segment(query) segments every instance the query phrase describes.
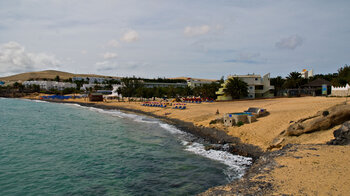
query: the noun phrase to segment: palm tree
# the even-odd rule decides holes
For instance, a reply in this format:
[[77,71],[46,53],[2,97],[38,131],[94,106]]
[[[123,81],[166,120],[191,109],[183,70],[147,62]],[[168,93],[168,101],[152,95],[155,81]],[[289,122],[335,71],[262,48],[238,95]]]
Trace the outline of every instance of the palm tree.
[[224,90],[225,95],[229,95],[234,99],[238,99],[242,97],[247,97],[248,93],[248,84],[243,81],[237,77],[233,77],[235,78],[229,78],[226,84],[226,86]]
[[288,89],[297,88],[299,88],[301,86],[302,82],[302,78],[300,73],[298,72],[291,72],[287,77],[285,83],[284,82],[284,87]]

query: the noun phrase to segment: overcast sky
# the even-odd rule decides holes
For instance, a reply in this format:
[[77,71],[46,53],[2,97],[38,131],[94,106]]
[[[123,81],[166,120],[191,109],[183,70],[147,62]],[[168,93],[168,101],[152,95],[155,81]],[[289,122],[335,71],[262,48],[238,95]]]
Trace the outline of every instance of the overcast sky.
[[303,0],[298,1],[228,0],[79,0],[0,0],[0,77],[22,72],[52,69],[77,73],[90,73],[117,76],[164,77],[177,77],[182,76],[215,79],[232,74],[244,74],[251,73],[264,74],[270,72],[272,76],[285,76],[290,72],[304,69],[313,69],[315,73],[332,73],[345,64],[350,64],[350,0],[341,1]]

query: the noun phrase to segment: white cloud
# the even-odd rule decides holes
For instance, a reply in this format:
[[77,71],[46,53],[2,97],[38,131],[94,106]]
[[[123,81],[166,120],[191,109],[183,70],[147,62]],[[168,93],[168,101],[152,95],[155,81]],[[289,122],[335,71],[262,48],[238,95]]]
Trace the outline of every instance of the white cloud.
[[187,26],[184,30],[184,34],[187,36],[194,36],[203,35],[209,33],[209,32],[211,29],[212,28],[208,25],[204,25],[200,26]]
[[81,53],[81,54],[86,55],[87,53],[87,51],[86,50],[82,50]]
[[276,47],[282,49],[288,49],[293,50],[297,47],[302,45],[303,44],[303,40],[302,37],[301,37],[297,35],[292,35],[292,36],[285,38],[282,39],[276,43]]
[[106,46],[111,47],[117,48],[120,47],[120,43],[116,40],[114,39],[109,41],[108,41],[106,45]]
[[124,34],[121,39],[122,41],[130,43],[131,42],[133,42],[139,40],[139,34],[134,30],[130,30],[125,33]]
[[60,66],[60,61],[53,55],[49,55],[45,53],[32,53],[25,51],[25,47],[16,42],[9,42],[4,44],[0,45],[0,74],[11,74],[23,72],[32,71],[40,69],[54,69]]
[[102,55],[104,59],[113,59],[117,57],[118,55],[115,53],[109,52],[107,52]]

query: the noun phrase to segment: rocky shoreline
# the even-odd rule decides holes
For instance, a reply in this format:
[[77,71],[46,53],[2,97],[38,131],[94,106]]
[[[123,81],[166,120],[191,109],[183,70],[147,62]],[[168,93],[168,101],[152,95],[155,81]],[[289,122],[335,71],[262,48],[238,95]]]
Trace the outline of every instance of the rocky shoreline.
[[[48,102],[59,103],[65,103],[78,104],[87,107],[91,107],[108,110],[119,110],[125,112],[143,115],[158,119],[170,124],[183,131],[193,134],[193,135],[206,141],[213,145],[207,147],[211,148],[215,148],[217,150],[224,150],[236,155],[238,155],[250,157],[254,160],[258,159],[263,153],[262,149],[256,146],[249,144],[242,143],[239,138],[227,135],[225,131],[213,128],[204,127],[200,127],[196,126],[192,123],[172,118],[161,116],[156,115],[152,113],[134,109],[117,106],[112,106],[104,105],[96,103],[87,103],[67,101],[49,100],[44,100]],[[229,147],[224,148],[225,143]]]

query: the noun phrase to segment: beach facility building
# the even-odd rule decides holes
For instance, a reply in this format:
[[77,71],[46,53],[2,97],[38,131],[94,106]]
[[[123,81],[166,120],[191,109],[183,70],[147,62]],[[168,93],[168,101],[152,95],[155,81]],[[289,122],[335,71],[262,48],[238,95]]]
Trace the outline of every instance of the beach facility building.
[[232,100],[232,97],[228,95],[225,95],[224,90],[229,78],[234,78],[236,77],[248,84],[248,97],[245,98],[251,98],[249,99],[260,98],[264,98],[273,97],[274,95],[273,91],[275,87],[270,85],[270,73],[267,73],[269,74],[265,74],[262,78],[260,75],[251,74],[245,75],[234,75],[228,76],[228,79],[222,84],[222,88],[219,89],[216,93],[218,96],[217,100]]
[[[302,89],[304,90],[305,95],[310,95],[317,96],[326,95],[330,94],[331,90],[331,82],[330,82],[326,80],[321,78],[318,78],[304,85],[302,85]],[[325,85],[326,89],[326,94],[323,94],[322,89]],[[309,92],[309,94],[306,93]]]

